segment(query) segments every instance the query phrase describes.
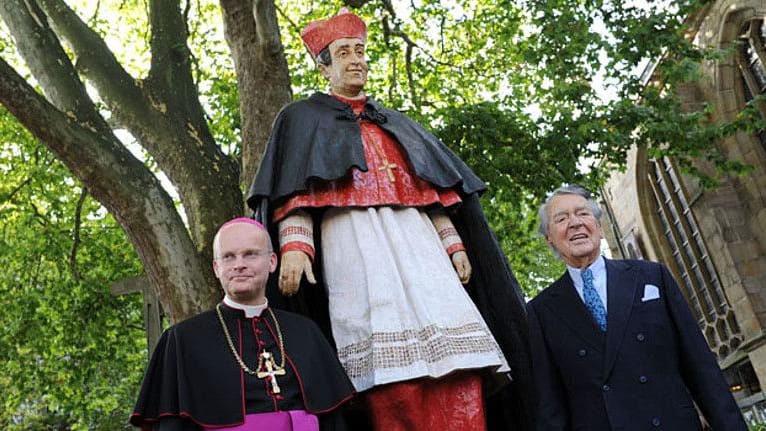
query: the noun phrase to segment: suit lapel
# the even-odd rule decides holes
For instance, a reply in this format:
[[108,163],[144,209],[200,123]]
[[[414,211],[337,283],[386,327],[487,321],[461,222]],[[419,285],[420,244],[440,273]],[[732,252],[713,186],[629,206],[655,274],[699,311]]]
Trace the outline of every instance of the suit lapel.
[[566,271],[565,274],[554,283],[551,287],[551,293],[546,302],[546,306],[551,314],[563,320],[566,325],[578,334],[595,349],[603,351],[604,341],[603,334],[596,326],[590,313],[586,308],[577,292],[569,275]]
[[640,282],[634,268],[625,264],[624,262],[605,259],[607,279],[607,317],[606,350],[603,374],[605,380],[611,371],[621,344],[625,336],[625,332],[633,307],[636,290]]

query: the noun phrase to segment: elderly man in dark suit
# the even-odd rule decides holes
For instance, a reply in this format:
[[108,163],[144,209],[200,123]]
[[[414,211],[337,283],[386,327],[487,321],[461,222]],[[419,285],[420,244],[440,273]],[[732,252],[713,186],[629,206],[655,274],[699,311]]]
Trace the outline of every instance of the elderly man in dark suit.
[[603,237],[599,207],[587,190],[577,186],[566,186],[555,191],[540,209],[540,232],[567,266],[567,271],[527,305],[534,372],[538,390],[537,411],[537,430],[654,430],[690,431],[703,429],[694,402],[715,431],[747,429],[726,382],[674,280],[665,266],[649,261],[604,259],[600,254],[600,243]]

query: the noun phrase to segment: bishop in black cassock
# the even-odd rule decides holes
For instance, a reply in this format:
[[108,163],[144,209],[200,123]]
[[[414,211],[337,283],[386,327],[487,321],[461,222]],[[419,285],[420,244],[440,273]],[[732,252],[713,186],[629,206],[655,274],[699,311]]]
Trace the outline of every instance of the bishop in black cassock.
[[297,314],[270,308],[264,295],[266,280],[277,264],[266,230],[258,223],[249,219],[236,219],[224,225],[216,236],[214,248],[216,273],[226,293],[224,300],[216,308],[178,323],[164,332],[151,358],[130,423],[144,430],[198,430],[215,429],[245,431],[253,429],[268,429],[276,431],[330,430],[345,429],[339,408],[354,395],[354,391],[332,349],[319,329],[311,320]]

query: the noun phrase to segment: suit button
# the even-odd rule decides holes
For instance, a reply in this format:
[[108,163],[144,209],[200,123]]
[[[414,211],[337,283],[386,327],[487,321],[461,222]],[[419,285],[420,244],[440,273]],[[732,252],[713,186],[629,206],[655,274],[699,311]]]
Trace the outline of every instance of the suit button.
[[605,384],[606,385],[603,385],[602,389],[605,393],[606,392],[610,391],[610,386]]
[[640,333],[638,335],[637,333],[636,339],[641,342],[645,340],[645,338],[644,334]]
[[648,380],[648,378],[647,377],[642,375],[642,376],[639,377],[639,382],[642,383],[642,384],[647,382]]
[[578,356],[581,357],[582,357],[586,356],[587,352],[585,349],[580,349],[578,352]]
[[652,419],[652,425],[656,427],[659,427],[661,423],[659,418],[656,417]]

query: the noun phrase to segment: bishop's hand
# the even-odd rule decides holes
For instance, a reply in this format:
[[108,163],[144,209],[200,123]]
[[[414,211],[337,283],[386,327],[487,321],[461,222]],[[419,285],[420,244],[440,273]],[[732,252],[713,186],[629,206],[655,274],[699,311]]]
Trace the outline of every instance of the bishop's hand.
[[304,273],[308,282],[312,284],[316,284],[316,280],[313,273],[311,260],[307,254],[302,251],[297,250],[293,250],[282,253],[281,260],[281,266],[278,283],[279,287],[281,293],[287,296],[293,296],[299,289],[301,280]]

